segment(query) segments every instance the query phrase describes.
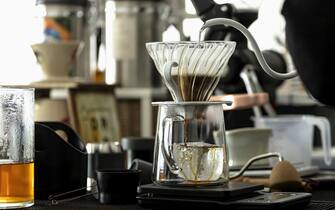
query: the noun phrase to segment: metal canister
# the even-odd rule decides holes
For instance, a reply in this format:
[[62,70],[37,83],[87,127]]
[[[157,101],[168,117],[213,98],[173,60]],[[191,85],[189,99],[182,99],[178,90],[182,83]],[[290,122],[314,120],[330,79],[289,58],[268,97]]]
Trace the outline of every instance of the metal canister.
[[40,22],[40,42],[50,42],[73,41],[77,41],[81,43],[83,47],[79,56],[77,59],[74,69],[69,76],[78,77],[86,80],[90,78],[90,63],[92,56],[90,38],[92,30],[89,21],[89,0],[36,0],[36,15]]
[[166,21],[168,14],[168,6],[159,0],[106,0],[106,18],[105,22],[106,42],[106,82],[110,84],[118,83],[123,87],[156,87],[161,85],[160,80],[153,64],[145,48],[145,42],[161,41],[163,32],[166,25]]

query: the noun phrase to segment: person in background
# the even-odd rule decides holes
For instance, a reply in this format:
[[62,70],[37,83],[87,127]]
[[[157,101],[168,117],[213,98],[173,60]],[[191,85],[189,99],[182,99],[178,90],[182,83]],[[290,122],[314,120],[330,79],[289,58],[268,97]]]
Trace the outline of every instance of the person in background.
[[[332,91],[335,90],[335,57],[335,13],[332,11],[335,7],[335,1],[327,0],[320,1],[314,0],[265,0],[260,8],[258,20],[249,28],[255,36],[260,45],[263,50],[270,47],[283,54],[289,61],[291,56],[294,65],[304,85],[313,97],[320,102],[327,105],[335,106],[335,97],[332,96]],[[285,50],[288,49],[289,55]]]

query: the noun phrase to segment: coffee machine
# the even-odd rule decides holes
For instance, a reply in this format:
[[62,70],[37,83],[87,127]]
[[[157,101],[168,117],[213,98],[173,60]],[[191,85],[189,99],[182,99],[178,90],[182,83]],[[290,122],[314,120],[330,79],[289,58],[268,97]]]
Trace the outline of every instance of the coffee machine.
[[[240,77],[240,73],[246,65],[251,65],[256,71],[259,82],[266,92],[268,92],[270,97],[270,101],[273,101],[275,97],[275,90],[282,82],[281,80],[277,80],[267,76],[261,69],[254,54],[252,52],[248,47],[247,39],[237,30],[233,28],[220,25],[220,26],[211,27],[206,31],[204,39],[207,40],[229,40],[236,41],[237,45],[235,51],[228,64],[230,70],[222,77],[217,88],[228,94],[231,93],[246,93],[245,85]],[[236,20],[246,27],[248,27],[258,18],[258,11],[254,9],[247,9],[239,10],[232,4],[227,3],[225,4],[218,4],[211,0],[206,1],[196,0],[192,0],[192,3],[195,8],[197,14],[203,22],[214,18],[228,18]],[[283,56],[274,51],[268,50],[262,52],[270,67],[274,68],[279,72],[283,73],[287,71],[286,63]]]
[[[236,41],[236,48],[228,63],[228,71],[222,76],[217,87],[218,92],[226,94],[236,94],[249,92],[246,87],[248,84],[241,77],[243,71],[248,71],[252,68],[252,74],[257,78],[257,82],[264,92],[267,92],[269,96],[269,104],[275,104],[277,88],[284,82],[267,76],[265,72],[261,71],[261,67],[257,61],[255,55],[248,46],[247,39],[243,36],[241,32],[233,28],[220,25],[211,27],[206,32],[204,38],[206,40],[229,40]],[[258,11],[255,9],[238,9],[232,4],[218,4],[211,0],[206,1],[196,0],[192,0],[192,3],[196,11],[196,13],[203,22],[214,18],[228,18],[236,20],[246,27],[248,27],[258,18]],[[253,123],[249,118],[255,113],[250,108],[245,110],[233,111],[226,114],[229,119],[226,125],[226,129],[232,129],[244,127],[252,127]],[[281,73],[287,72],[287,65],[283,55],[271,50],[264,51],[262,53],[269,66]],[[254,107],[254,109],[261,110]]]

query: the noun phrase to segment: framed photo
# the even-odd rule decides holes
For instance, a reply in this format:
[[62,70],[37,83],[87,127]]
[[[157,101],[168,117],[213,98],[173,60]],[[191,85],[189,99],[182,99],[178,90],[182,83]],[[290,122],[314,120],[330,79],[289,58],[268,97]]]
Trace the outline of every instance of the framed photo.
[[113,86],[103,85],[83,85],[69,89],[69,107],[71,124],[80,135],[83,140],[87,143],[109,142],[114,141],[120,141],[120,126],[116,100]]

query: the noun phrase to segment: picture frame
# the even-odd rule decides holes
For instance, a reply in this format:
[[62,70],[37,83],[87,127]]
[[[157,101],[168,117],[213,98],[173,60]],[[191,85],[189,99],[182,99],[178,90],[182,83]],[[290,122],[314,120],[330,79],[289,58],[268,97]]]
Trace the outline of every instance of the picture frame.
[[114,86],[106,85],[81,85],[77,87],[69,89],[69,102],[68,102],[71,125],[79,134],[85,143],[93,143],[108,142],[119,141],[121,136],[117,102],[114,92]]

